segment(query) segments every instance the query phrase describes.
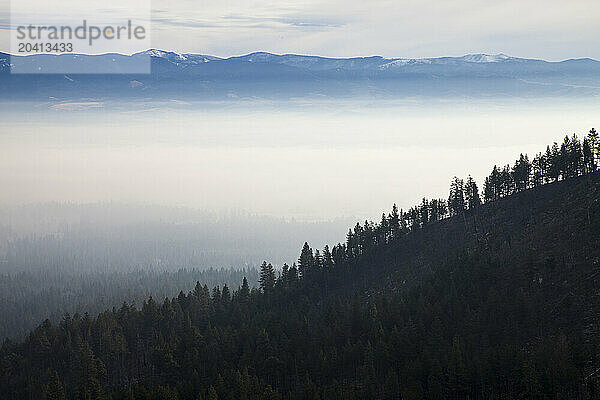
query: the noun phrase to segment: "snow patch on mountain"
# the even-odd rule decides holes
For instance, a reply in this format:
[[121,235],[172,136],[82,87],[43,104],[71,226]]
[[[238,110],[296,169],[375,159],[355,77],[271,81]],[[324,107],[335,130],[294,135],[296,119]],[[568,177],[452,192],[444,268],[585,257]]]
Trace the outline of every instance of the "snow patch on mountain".
[[5,53],[0,53],[0,70],[6,70],[10,69],[11,66],[10,61],[10,55]]
[[430,59],[413,59],[399,58],[401,59],[396,59],[394,60],[381,65],[379,69],[386,69],[394,67],[399,67],[411,65],[419,65],[432,64],[432,60]]
[[493,55],[483,54],[469,54],[459,58],[463,61],[473,63],[494,63],[506,61],[516,59],[501,53]]
[[401,67],[417,65],[452,65],[470,63],[481,64],[520,61],[527,61],[527,60],[509,56],[501,53],[493,55],[485,54],[470,54],[459,57],[449,57],[427,58],[416,59],[402,58],[394,59],[381,65],[379,69],[387,69],[397,67]]
[[152,49],[136,54],[146,55],[155,58],[160,58],[177,65],[184,64],[197,64],[206,63],[211,61],[220,60],[220,58],[213,56],[197,54],[190,54],[173,52],[156,49]]

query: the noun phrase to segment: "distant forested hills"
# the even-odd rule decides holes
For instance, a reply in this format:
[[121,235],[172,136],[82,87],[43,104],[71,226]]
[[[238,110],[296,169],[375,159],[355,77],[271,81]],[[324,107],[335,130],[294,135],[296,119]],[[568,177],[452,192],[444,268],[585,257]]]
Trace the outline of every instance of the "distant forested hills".
[[6,338],[21,339],[31,330],[46,319],[57,323],[65,313],[88,313],[92,316],[125,302],[140,304],[150,296],[162,300],[193,288],[197,280],[210,287],[227,285],[235,289],[246,275],[252,288],[257,285],[258,275],[256,269],[265,258],[279,264],[294,257],[297,248],[310,236],[311,242],[324,243],[342,237],[348,222],[341,220],[306,222],[251,215],[240,212],[223,215],[215,215],[191,209],[104,203],[82,205],[50,203],[9,208],[0,206],[0,342]]
[[252,287],[258,285],[258,273],[255,268],[235,269],[182,269],[174,271],[140,270],[116,271],[81,271],[48,269],[28,270],[0,275],[0,338],[22,339],[34,328],[46,319],[57,322],[67,313],[87,313],[93,317],[107,309],[121,306],[124,302],[140,305],[151,296],[158,299],[175,296],[180,292],[192,289],[197,281],[212,287],[228,285],[236,288],[243,277],[247,277]]
[[237,288],[210,288],[199,284],[192,290],[161,302],[151,298],[137,308],[127,304],[97,316],[66,315],[59,324],[42,323],[22,342],[5,341],[0,351],[0,392],[8,399],[394,399],[597,399],[600,393],[600,181],[597,132],[593,130],[582,140],[572,135],[531,158],[523,153],[512,166],[494,167],[480,191],[473,179],[453,178],[448,199],[426,200],[406,211],[394,207],[376,223],[368,221],[349,230],[346,242],[318,251],[305,244],[297,262],[278,271],[266,261],[260,269],[259,288],[251,289],[245,278]]

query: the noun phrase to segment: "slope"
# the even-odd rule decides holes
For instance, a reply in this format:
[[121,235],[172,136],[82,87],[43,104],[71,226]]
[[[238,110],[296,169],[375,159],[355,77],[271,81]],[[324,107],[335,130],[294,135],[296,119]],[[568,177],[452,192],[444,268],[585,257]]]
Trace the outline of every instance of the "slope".
[[[263,269],[263,291],[249,290],[247,283],[237,290],[201,287],[159,304],[151,299],[139,310],[127,305],[96,317],[66,316],[58,326],[45,322],[22,343],[5,342],[0,353],[0,391],[7,398],[216,399],[328,399],[377,398],[388,399],[453,398],[489,399],[506,398],[598,398],[599,338],[600,178],[598,172],[520,192],[375,245],[359,244],[360,251],[326,269],[307,267],[305,250],[299,262],[300,279],[294,267],[287,269],[277,281],[268,278],[273,272],[266,263]],[[352,243],[344,251],[354,251]]]

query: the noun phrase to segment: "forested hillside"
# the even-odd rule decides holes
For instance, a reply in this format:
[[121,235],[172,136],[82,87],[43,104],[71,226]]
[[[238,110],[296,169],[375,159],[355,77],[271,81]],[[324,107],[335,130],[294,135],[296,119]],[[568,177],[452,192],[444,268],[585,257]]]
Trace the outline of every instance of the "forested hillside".
[[256,268],[247,269],[181,269],[177,271],[148,271],[142,270],[122,272],[107,272],[44,270],[16,272],[0,274],[0,338],[22,339],[34,328],[46,319],[57,323],[67,313],[88,313],[93,316],[107,309],[120,306],[123,302],[141,304],[151,296],[162,299],[176,295],[182,290],[187,291],[193,288],[197,280],[210,287],[228,285],[236,288],[245,275],[253,287],[258,284],[258,274]]
[[427,398],[474,399],[596,399],[600,394],[600,245],[600,175],[597,171],[598,147],[595,129],[582,142],[573,135],[531,160],[522,154],[512,167],[494,167],[483,188],[483,200],[473,179],[453,179],[448,199],[426,200],[405,212],[395,207],[377,223],[368,221],[349,231],[346,242],[316,252],[306,243],[295,266],[284,265],[280,273],[266,261],[261,268],[260,289],[250,289],[246,278],[237,290],[197,285],[191,292],[160,302],[150,298],[139,310],[127,304],[94,317],[76,315],[64,317],[58,326],[45,321],[21,343],[6,341],[0,351],[0,392],[8,399],[34,398],[63,399],[415,399]]

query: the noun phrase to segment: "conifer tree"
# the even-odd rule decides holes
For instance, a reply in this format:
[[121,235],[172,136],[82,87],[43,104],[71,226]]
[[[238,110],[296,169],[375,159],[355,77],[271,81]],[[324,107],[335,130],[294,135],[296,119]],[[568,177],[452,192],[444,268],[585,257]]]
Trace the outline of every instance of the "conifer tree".
[[587,137],[592,153],[592,157],[594,161],[594,168],[595,166],[594,172],[600,162],[600,141],[598,133],[593,127],[589,132]]
[[532,173],[531,182],[534,187],[544,184],[544,178],[546,174],[545,162],[545,158],[542,153],[538,153],[532,161]]
[[239,291],[240,300],[245,303],[246,302],[247,302],[250,296],[250,291],[248,281],[246,277],[244,276],[243,280],[242,285]]
[[324,264],[322,254],[321,256],[320,250],[316,249],[314,255],[314,261],[313,268],[315,271],[319,271],[322,270]]
[[300,276],[304,279],[308,274],[309,276],[314,265],[314,260],[313,251],[310,247],[307,242],[305,242],[301,251],[300,256],[298,260],[298,268]]
[[485,179],[484,186],[484,198],[485,202],[496,201],[500,196],[500,174],[497,166],[495,164],[490,175],[490,176]]
[[590,142],[587,137],[583,139],[582,145],[583,167],[583,172],[585,174],[594,172],[596,170],[596,166],[594,156]]
[[324,268],[328,269],[332,268],[334,263],[331,251],[330,250],[328,245],[325,245],[325,246],[323,250],[323,264]]
[[345,245],[339,243],[333,247],[332,253],[333,263],[336,267],[339,266],[343,265],[346,260],[346,250]]
[[558,181],[561,173],[562,167],[561,162],[560,151],[557,143],[555,141],[551,148],[547,146],[546,155],[548,166],[548,175],[549,181]]
[[511,173],[511,167],[507,164],[500,172],[500,196],[502,197],[507,196],[512,194],[514,189],[514,183],[513,176]]
[[389,227],[392,239],[393,238],[394,239],[399,237],[400,225],[400,216],[399,214],[397,205],[394,203],[392,208],[392,212],[390,214],[388,219],[389,221]]
[[224,284],[222,291],[221,298],[222,302],[226,304],[227,303],[231,300],[231,294],[227,284]]
[[298,267],[297,267],[295,263],[294,262],[292,266],[289,270],[288,277],[290,283],[298,281],[299,277]]
[[275,272],[273,267],[271,263],[264,261],[260,269],[260,276],[259,280],[260,288],[266,293],[273,289],[276,280],[275,276]]
[[511,173],[514,184],[515,189],[518,191],[524,190],[528,188],[530,179],[531,171],[532,167],[526,154],[521,153],[520,158],[516,161]]
[[429,201],[425,198],[423,198],[420,207],[419,211],[421,223],[422,225],[426,225],[429,221],[430,211],[429,213],[430,208]]
[[581,147],[581,143],[575,134],[570,138],[567,136],[563,144],[565,148],[563,156],[564,162],[564,175],[569,178],[578,176],[582,170],[583,164],[582,160],[583,160]]
[[473,209],[477,207],[481,204],[481,200],[479,194],[479,190],[476,183],[474,179],[469,175],[465,184],[465,199],[468,209]]
[[288,282],[289,274],[289,269],[290,269],[287,263],[284,263],[282,267],[281,280],[281,282],[286,283]]
[[451,215],[458,215],[462,213],[465,209],[465,203],[464,182],[463,180],[458,178],[459,177],[454,177],[451,183],[449,197],[448,201],[448,205]]
[[389,235],[390,235],[389,223],[385,213],[383,213],[382,216],[380,223],[378,227],[378,233],[377,237],[378,243],[387,243]]

